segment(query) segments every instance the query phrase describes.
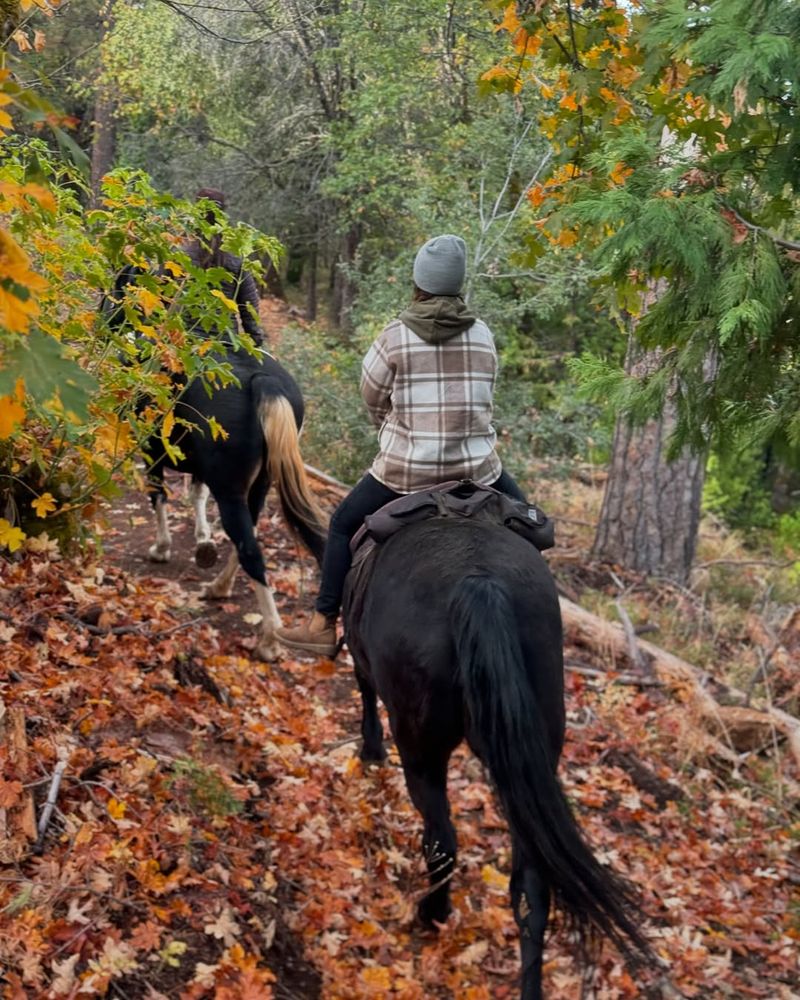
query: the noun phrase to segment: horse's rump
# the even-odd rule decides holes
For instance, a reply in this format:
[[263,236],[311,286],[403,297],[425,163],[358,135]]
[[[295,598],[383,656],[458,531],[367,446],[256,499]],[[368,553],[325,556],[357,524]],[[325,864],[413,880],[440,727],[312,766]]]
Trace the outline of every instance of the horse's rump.
[[[176,420],[169,440],[186,456],[182,460],[172,461],[165,455],[159,433],[154,434],[146,446],[149,455],[182,472],[190,472],[209,485],[218,483],[232,490],[239,490],[252,479],[253,469],[262,465],[266,458],[259,403],[267,395],[285,398],[290,405],[298,428],[303,424],[303,398],[295,380],[275,359],[268,355],[255,356],[230,349],[222,359],[230,364],[237,381],[209,392],[201,380],[195,379],[188,383],[180,394],[175,407]],[[224,434],[216,437],[210,432],[209,417],[222,427]]]
[[[481,574],[500,581],[509,593],[520,638],[530,671],[538,675],[537,687],[547,686],[548,699],[556,703],[562,696],[561,625],[557,592],[548,567],[537,550],[508,528],[479,518],[435,517],[406,527],[376,547],[362,547],[357,553],[345,587],[344,614],[347,641],[356,658],[370,637],[381,633],[380,656],[403,659],[409,664],[420,658],[430,665],[439,661],[441,672],[453,675],[452,603],[463,579]],[[370,665],[381,695],[381,666],[373,661]],[[547,685],[540,683],[547,674]]]

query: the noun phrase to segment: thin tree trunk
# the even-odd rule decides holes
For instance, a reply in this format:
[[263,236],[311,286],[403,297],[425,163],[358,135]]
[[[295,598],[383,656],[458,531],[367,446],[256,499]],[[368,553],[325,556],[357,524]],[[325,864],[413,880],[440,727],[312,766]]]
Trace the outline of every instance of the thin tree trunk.
[[309,251],[309,255],[307,277],[306,302],[306,319],[313,322],[317,316],[318,299],[317,294],[318,272],[318,252],[316,246],[312,246]]
[[[113,168],[116,153],[116,126],[115,113],[116,105],[113,88],[102,80],[102,67],[97,85],[93,119],[93,134],[91,152],[91,204],[95,208],[100,202],[102,178]],[[114,0],[108,0],[102,12],[103,20],[103,39],[113,27],[113,14]]]
[[116,125],[114,117],[115,102],[104,85],[100,85],[96,97],[93,122],[93,135],[91,151],[91,180],[92,206],[98,206],[101,195],[101,181],[113,166],[116,153]]
[[352,327],[352,311],[355,300],[355,285],[348,273],[355,261],[360,241],[360,229],[353,224],[343,237],[338,261],[335,267],[333,294],[333,315],[338,326],[345,331],[350,331]]
[[[668,398],[660,418],[634,428],[625,417],[619,418],[615,429],[612,457],[598,526],[592,552],[593,557],[650,575],[660,575],[682,583],[687,582],[695,553],[707,456],[684,451],[673,461],[667,460],[667,451],[676,416],[674,402]],[[659,366],[659,352],[642,350],[631,335],[625,369],[633,375],[643,375]],[[655,285],[650,295],[650,305],[661,291]]]

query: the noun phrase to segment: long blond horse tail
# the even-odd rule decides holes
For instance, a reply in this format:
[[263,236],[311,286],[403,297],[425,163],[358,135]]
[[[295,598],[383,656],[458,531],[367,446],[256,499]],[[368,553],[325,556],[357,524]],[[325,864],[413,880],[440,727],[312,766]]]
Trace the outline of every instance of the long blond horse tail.
[[281,395],[264,395],[258,403],[258,413],[266,444],[267,466],[270,479],[277,489],[283,514],[288,524],[301,538],[320,563],[326,539],[326,518],[319,505],[309,483],[299,445],[299,431],[293,408],[287,398]]

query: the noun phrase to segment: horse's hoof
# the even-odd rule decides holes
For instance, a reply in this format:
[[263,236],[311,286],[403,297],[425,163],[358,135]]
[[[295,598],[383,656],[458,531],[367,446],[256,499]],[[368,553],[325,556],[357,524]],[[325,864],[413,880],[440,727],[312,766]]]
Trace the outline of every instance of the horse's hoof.
[[254,648],[253,652],[253,656],[258,659],[268,662],[272,662],[281,659],[284,651],[279,643],[274,639],[261,639]]
[[161,563],[165,563],[170,560],[171,550],[169,547],[165,548],[154,543],[148,550],[148,559],[153,562]]
[[196,564],[199,568],[206,569],[212,567],[217,562],[218,556],[217,545],[212,541],[205,541],[197,544],[194,556]]
[[438,933],[446,923],[451,911],[449,900],[443,902],[434,895],[423,897],[417,908],[417,916],[421,924],[427,929]]
[[359,757],[362,763],[373,764],[382,764],[385,762],[387,755],[382,745],[378,748],[367,747],[365,743],[359,753]]
[[203,600],[215,601],[218,600],[226,600],[232,596],[233,588],[223,587],[216,587],[213,582],[201,589],[199,596]]

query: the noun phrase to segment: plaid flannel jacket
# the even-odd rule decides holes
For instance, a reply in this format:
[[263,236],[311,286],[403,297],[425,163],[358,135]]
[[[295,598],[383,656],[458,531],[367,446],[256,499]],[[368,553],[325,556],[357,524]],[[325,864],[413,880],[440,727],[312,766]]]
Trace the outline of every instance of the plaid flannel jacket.
[[369,472],[387,487],[401,494],[429,488],[443,481],[467,478],[484,485],[496,482],[503,469],[495,450],[496,436],[492,423],[493,393],[498,358],[490,329],[479,319],[466,331],[439,343],[428,343],[397,319],[386,327],[364,357],[360,388],[374,425],[378,426],[380,451]]

